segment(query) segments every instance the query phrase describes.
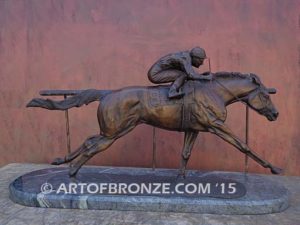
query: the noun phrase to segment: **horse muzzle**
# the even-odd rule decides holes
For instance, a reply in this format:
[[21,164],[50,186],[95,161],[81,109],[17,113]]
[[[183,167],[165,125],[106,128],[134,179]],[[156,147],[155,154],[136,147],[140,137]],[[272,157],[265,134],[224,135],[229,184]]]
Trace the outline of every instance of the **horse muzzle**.
[[266,116],[269,121],[273,121],[277,120],[278,116],[279,116],[279,112],[277,111],[272,111],[271,113],[266,115]]

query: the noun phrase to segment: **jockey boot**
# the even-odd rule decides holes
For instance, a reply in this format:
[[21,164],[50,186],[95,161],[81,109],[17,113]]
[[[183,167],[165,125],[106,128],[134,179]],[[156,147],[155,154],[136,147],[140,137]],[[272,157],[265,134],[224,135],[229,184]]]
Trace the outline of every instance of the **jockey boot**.
[[203,80],[210,80],[208,81],[212,80],[213,77],[211,73],[204,73],[200,75],[200,79]]
[[168,97],[171,99],[178,98],[182,98],[180,97],[184,96],[185,93],[180,90],[178,92],[175,87],[171,86],[170,91],[169,89]]

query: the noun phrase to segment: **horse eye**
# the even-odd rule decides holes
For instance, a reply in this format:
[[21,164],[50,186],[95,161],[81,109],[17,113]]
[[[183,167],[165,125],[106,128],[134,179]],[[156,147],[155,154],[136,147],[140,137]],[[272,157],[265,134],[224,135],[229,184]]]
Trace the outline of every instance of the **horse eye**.
[[269,100],[269,96],[263,93],[260,93],[260,98],[264,101],[268,101]]
[[270,97],[267,95],[263,95],[263,99],[267,101],[269,101]]

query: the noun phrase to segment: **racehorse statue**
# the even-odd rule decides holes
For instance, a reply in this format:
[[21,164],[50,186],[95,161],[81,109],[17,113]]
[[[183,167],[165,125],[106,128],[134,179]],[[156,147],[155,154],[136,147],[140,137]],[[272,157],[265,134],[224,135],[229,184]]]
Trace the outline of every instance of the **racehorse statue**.
[[100,128],[100,133],[89,138],[75,151],[62,158],[55,159],[52,164],[57,165],[73,161],[78,158],[75,162],[70,165],[69,176],[75,176],[80,168],[91,158],[96,154],[107,149],[114,141],[123,136],[132,130],[139,124],[143,123],[164,129],[183,132],[185,133],[182,154],[180,174],[184,176],[187,163],[190,157],[193,146],[199,132],[209,132],[218,136],[231,144],[265,168],[269,168],[273,174],[277,174],[281,173],[281,169],[275,167],[270,163],[262,159],[254,152],[229,129],[224,122],[227,115],[226,106],[236,102],[242,102],[248,105],[252,109],[272,121],[276,120],[278,113],[270,98],[269,94],[275,94],[276,90],[272,88],[266,88],[257,75],[225,72],[213,73],[213,79],[209,81],[188,80],[183,87],[184,97],[177,99],[168,99],[169,86],[128,87],[117,90],[95,90],[93,89],[85,90],[74,96],[61,101],[56,101],[49,99],[41,99],[37,98],[28,103],[27,107],[40,107],[52,110],[65,110],[74,107],[79,107],[94,101],[100,101],[97,114]]

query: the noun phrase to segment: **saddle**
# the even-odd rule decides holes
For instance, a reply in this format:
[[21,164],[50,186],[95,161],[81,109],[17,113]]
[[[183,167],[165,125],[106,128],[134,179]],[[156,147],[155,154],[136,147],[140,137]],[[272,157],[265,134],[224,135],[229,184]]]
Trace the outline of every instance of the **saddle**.
[[191,115],[191,111],[193,106],[194,103],[195,105],[195,82],[198,82],[196,81],[188,81],[183,85],[182,90],[185,94],[182,98],[176,99],[171,99],[168,97],[168,93],[170,88],[170,85],[162,86],[157,86],[150,88],[149,87],[148,96],[148,101],[149,107],[152,107],[156,108],[157,107],[177,105],[180,107],[182,113],[182,117],[181,126],[182,130],[186,130],[184,129],[191,126],[188,125],[194,121]]

